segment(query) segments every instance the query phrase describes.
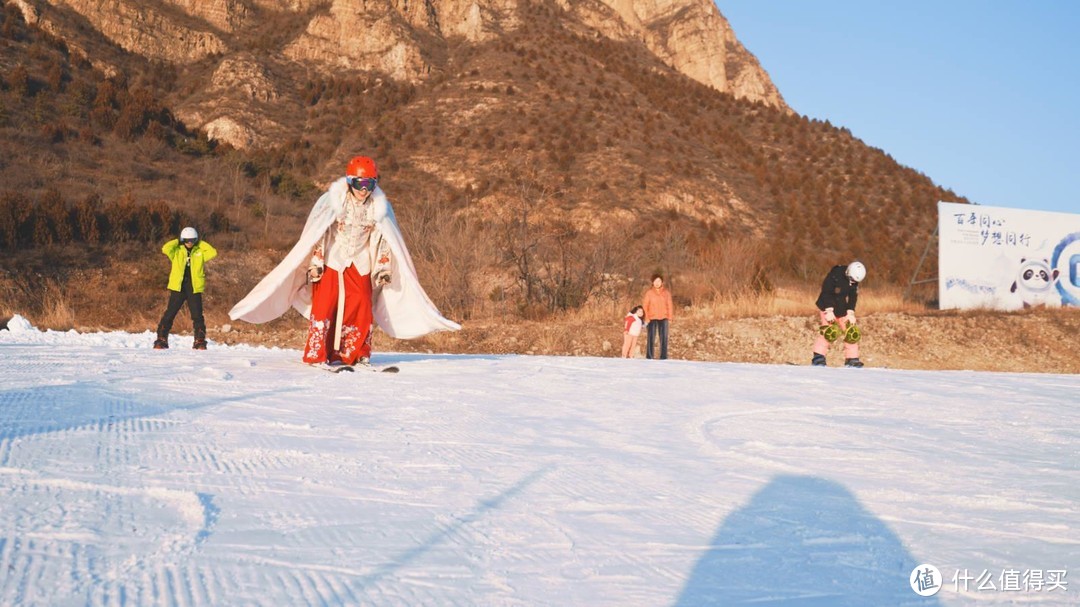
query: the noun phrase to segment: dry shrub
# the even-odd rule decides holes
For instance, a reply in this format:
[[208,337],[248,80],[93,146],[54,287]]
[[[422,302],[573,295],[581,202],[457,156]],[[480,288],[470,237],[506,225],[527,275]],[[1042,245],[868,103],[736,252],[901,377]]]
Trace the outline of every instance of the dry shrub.
[[536,326],[540,329],[533,333],[533,339],[527,345],[529,351],[539,354],[558,354],[569,351],[568,342],[570,341],[573,334],[549,323],[543,323]]
[[701,270],[702,278],[708,282],[703,286],[711,296],[711,300],[743,297],[749,294],[761,294],[772,290],[772,284],[768,277],[763,260],[769,247],[761,238],[735,237],[721,239],[714,245],[699,251],[696,261]]
[[479,222],[452,213],[452,206],[444,193],[423,190],[412,198],[413,204],[402,210],[400,222],[422,284],[429,296],[447,316],[460,319],[472,318],[483,313],[488,289],[485,270],[497,256],[492,239],[486,236],[484,228]]
[[17,311],[6,302],[0,304],[0,328],[6,327],[7,324]]
[[68,330],[76,327],[76,316],[66,294],[59,284],[53,281],[49,281],[41,293],[40,313],[34,315],[34,325],[43,329]]

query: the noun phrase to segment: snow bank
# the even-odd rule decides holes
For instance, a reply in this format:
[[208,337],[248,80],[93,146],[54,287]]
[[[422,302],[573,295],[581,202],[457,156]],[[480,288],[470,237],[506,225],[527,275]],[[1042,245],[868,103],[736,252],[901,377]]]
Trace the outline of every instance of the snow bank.
[[25,333],[33,331],[37,331],[28,320],[21,316],[16,314],[8,321],[7,326],[8,331],[15,333]]

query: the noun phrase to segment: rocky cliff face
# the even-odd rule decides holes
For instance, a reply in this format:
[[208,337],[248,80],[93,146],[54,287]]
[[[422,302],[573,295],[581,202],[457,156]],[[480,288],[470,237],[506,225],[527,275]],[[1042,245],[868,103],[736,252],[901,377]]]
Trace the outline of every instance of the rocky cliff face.
[[[176,63],[188,63],[200,60],[212,54],[222,54],[228,49],[221,37],[214,33],[207,22],[185,23],[185,3],[154,6],[148,3],[124,0],[50,0],[49,4],[56,8],[69,9],[79,14],[104,36],[126,51],[144,56],[150,59]],[[208,7],[195,11],[197,17],[210,17],[212,9]],[[228,6],[222,5],[221,20],[228,20]],[[64,30],[65,38],[75,35]],[[201,5],[205,3],[192,1],[190,5]],[[180,10],[169,11],[169,6]]]
[[681,73],[721,91],[730,93],[737,97],[760,101],[770,106],[786,108],[780,94],[754,56],[739,43],[732,28],[711,0],[597,0],[590,2],[559,0],[562,6],[598,31],[611,38],[626,40],[640,39],[656,56]]
[[[271,144],[289,127],[269,119],[268,105],[289,103],[282,91],[296,89],[285,77],[275,77],[274,65],[291,64],[304,70],[338,75],[353,70],[382,72],[398,80],[419,83],[445,67],[441,58],[448,43],[482,44],[515,31],[522,23],[525,0],[15,0],[27,20],[62,38],[108,74],[117,70],[107,60],[95,55],[95,35],[127,51],[153,60],[182,66],[209,61],[218,63],[204,89],[176,102],[176,113],[192,127],[207,129],[213,136],[240,148]],[[712,0],[555,0],[573,27],[614,40],[640,44],[673,69],[718,90],[786,110],[783,98],[754,57],[742,46]],[[290,38],[270,51],[251,52],[253,33],[266,19],[289,23]]]

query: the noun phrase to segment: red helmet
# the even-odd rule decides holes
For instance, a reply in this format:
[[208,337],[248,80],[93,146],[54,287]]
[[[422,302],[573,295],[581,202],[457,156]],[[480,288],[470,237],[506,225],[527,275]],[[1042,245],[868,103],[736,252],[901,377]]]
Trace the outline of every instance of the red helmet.
[[372,158],[364,156],[354,156],[348,163],[346,172],[346,176],[351,177],[371,178],[378,179],[379,176],[377,166]]

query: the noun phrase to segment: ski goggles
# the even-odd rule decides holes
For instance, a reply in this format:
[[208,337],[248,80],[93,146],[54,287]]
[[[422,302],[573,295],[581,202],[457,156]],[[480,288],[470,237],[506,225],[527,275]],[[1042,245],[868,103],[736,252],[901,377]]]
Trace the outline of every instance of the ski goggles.
[[365,178],[349,176],[346,179],[347,184],[354,189],[360,190],[373,191],[377,183],[377,179],[373,178]]
[[188,238],[190,239],[182,239],[181,242],[183,244],[195,244],[199,241],[198,240],[197,238],[193,239]]

